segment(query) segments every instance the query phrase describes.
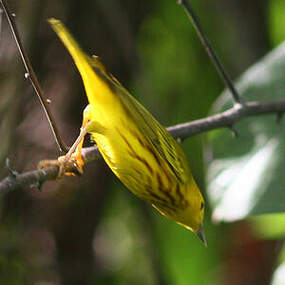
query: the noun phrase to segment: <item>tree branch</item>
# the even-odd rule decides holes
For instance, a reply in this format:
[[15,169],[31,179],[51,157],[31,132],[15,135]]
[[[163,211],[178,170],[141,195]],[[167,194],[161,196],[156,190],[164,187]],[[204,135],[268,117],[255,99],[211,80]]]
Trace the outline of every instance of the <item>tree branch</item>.
[[[167,130],[172,134],[174,138],[181,139],[185,139],[200,133],[224,127],[228,127],[232,128],[235,123],[246,117],[270,114],[275,113],[279,115],[285,112],[285,99],[280,99],[280,100],[265,102],[249,102],[242,105],[237,104],[232,108],[224,112],[201,119],[169,127]],[[40,188],[43,182],[50,180],[54,180],[57,178],[58,170],[58,166],[49,166],[49,167],[20,174],[15,174],[15,172],[10,171],[10,175],[3,179],[0,183],[0,196],[18,188],[26,186]],[[82,156],[85,163],[101,158],[101,156],[96,146],[82,149]],[[74,170],[74,166],[70,163],[68,170]]]
[[248,102],[242,105],[237,104],[232,108],[228,110],[218,114],[194,121],[176,125],[168,128],[168,131],[176,138],[184,139],[191,136],[204,132],[212,130],[219,128],[226,127],[232,128],[236,122],[246,117],[269,114],[270,113],[276,113],[277,115],[285,112],[285,99],[280,99],[280,100],[265,102]]
[[207,53],[214,65],[218,73],[224,82],[226,87],[229,89],[231,95],[232,95],[233,99],[236,104],[243,104],[244,100],[239,93],[235,87],[232,80],[227,72],[224,67],[222,63],[214,50],[207,37],[203,30],[199,20],[192,7],[189,1],[185,0],[178,0],[178,4],[182,5],[184,7],[185,11],[189,18],[199,38]]
[[49,100],[45,96],[38,80],[31,63],[27,54],[25,50],[18,31],[14,17],[16,17],[10,11],[7,4],[5,0],[0,0],[2,6],[6,16],[10,28],[14,38],[21,57],[21,59],[24,65],[25,71],[26,69],[25,77],[29,79],[35,92],[36,93],[41,104],[43,108],[48,121],[56,142],[58,146],[60,151],[68,152],[68,148],[65,144],[61,137],[54,118],[52,113],[49,107]]

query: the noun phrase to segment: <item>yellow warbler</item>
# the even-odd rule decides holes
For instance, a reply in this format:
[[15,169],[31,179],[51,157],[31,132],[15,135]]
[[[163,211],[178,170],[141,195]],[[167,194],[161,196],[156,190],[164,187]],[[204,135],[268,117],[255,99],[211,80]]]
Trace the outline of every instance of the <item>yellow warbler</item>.
[[83,121],[80,135],[66,156],[62,157],[56,162],[64,168],[64,164],[71,159],[75,160],[79,171],[82,171],[83,162],[81,156],[81,152],[84,136],[90,133],[105,161],[114,173],[128,189],[140,198],[148,202],[163,215],[173,220],[179,224],[196,233],[205,244],[206,242],[202,229],[202,222],[204,214],[204,200],[193,178],[183,151],[177,142],[159,122],[139,103],[128,92],[114,77],[107,72],[97,57],[91,57],[85,54],[62,23],[55,19],[49,19],[50,24],[70,53],[82,77],[89,103],[83,114]]

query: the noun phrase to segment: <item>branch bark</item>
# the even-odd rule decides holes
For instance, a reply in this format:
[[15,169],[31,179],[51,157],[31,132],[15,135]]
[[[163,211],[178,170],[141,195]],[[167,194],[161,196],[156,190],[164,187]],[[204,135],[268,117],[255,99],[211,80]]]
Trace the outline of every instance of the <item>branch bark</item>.
[[[232,108],[221,113],[217,114],[201,119],[190,122],[184,123],[169,127],[167,129],[173,136],[175,138],[182,140],[200,133],[224,127],[232,128],[235,123],[246,117],[270,114],[274,113],[279,115],[285,112],[285,99],[278,100],[265,102],[249,102],[242,105],[237,104]],[[0,183],[0,195],[3,195],[11,191],[21,187],[36,187],[40,189],[43,182],[50,180],[54,180],[57,178],[58,170],[58,166],[49,166],[49,167],[38,170],[31,171],[20,174],[15,174],[15,172],[10,171],[10,175],[3,179]],[[82,156],[85,163],[87,163],[102,158],[96,146],[82,149]],[[73,165],[69,165],[68,170],[74,169]]]
[[60,151],[64,151],[66,153],[68,149],[61,137],[53,115],[49,106],[49,101],[45,96],[37,77],[35,73],[29,58],[25,50],[19,34],[13,14],[11,13],[5,0],[0,0],[0,2],[6,15],[9,25],[17,46],[23,63],[26,71],[25,75],[26,79],[29,79],[40,102],[42,106],[48,121],[56,142],[58,146]]

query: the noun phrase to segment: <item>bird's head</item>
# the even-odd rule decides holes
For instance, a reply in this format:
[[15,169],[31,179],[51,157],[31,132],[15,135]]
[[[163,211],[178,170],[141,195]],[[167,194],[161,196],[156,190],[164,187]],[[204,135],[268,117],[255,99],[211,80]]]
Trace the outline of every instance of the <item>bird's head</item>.
[[185,189],[182,189],[181,193],[183,193],[183,197],[181,202],[178,207],[172,208],[168,208],[158,204],[153,205],[158,211],[167,217],[173,220],[177,223],[183,226],[189,230],[197,234],[200,240],[207,246],[206,239],[203,230],[203,221],[205,204],[204,199],[198,187],[193,178],[190,184],[185,185]]

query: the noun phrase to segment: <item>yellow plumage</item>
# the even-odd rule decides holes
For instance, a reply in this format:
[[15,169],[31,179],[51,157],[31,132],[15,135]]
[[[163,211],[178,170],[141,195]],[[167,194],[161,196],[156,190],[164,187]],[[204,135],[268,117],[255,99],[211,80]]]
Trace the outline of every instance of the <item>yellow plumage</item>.
[[81,149],[85,133],[90,133],[105,161],[115,174],[129,190],[142,199],[150,203],[162,214],[198,234],[205,242],[201,226],[204,213],[204,200],[192,176],[185,156],[179,144],[174,139],[145,108],[132,97],[129,93],[112,75],[108,74],[97,57],[90,57],[84,53],[68,31],[60,21],[55,19],[50,19],[49,22],[70,53],[82,77],[89,103],[84,111],[81,135],[72,149],[66,159],[72,158],[76,160],[80,171],[82,168]]

